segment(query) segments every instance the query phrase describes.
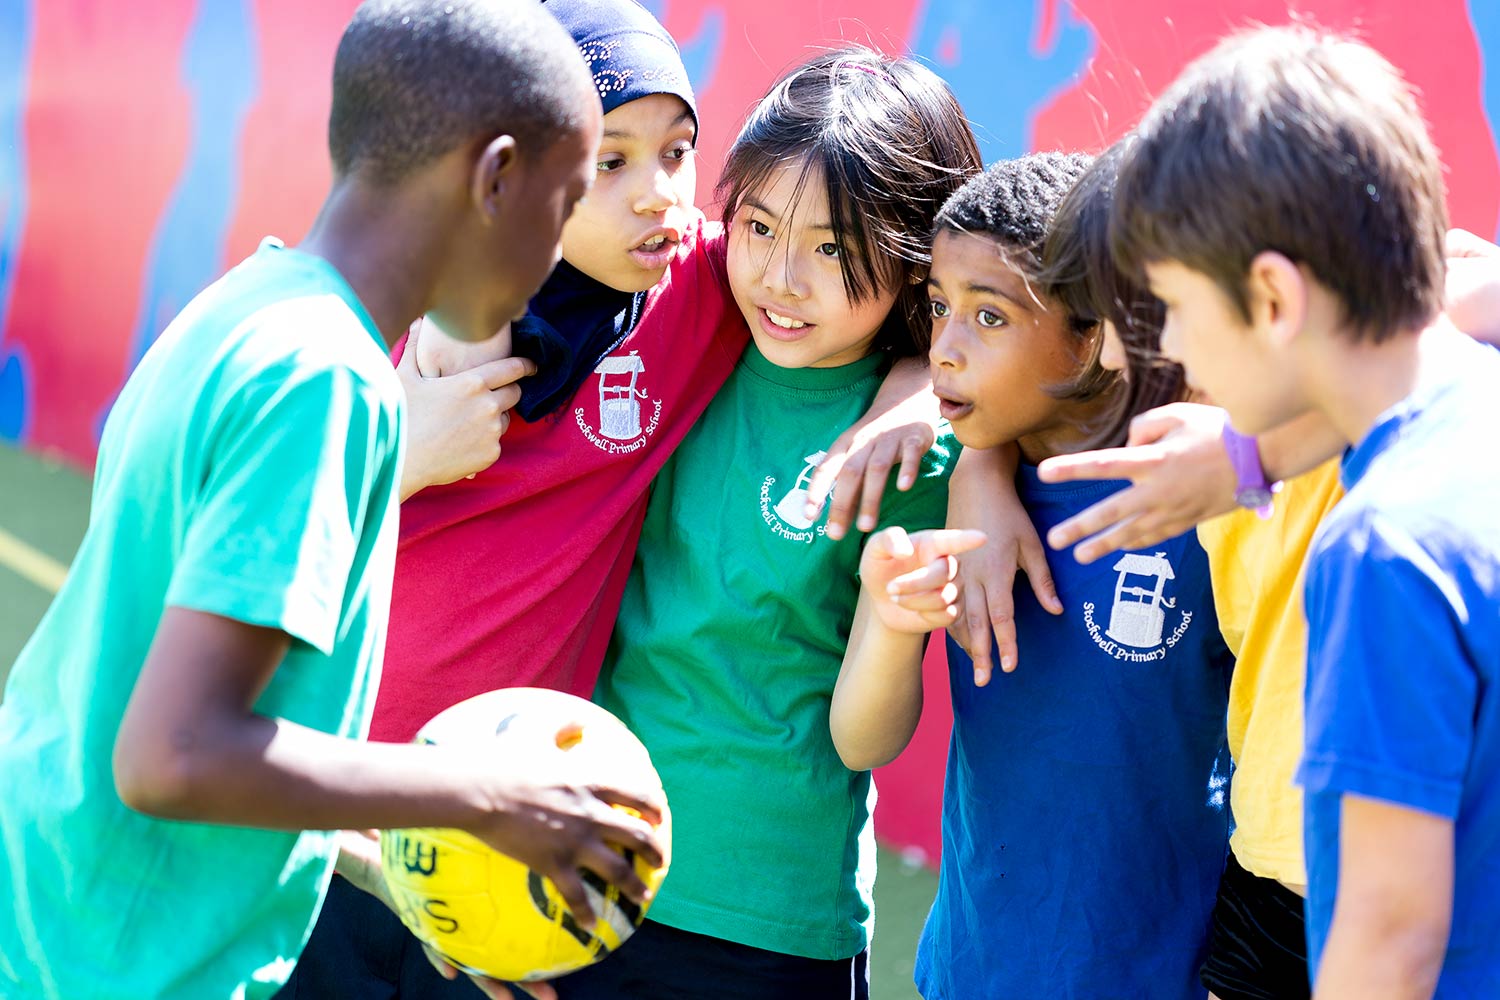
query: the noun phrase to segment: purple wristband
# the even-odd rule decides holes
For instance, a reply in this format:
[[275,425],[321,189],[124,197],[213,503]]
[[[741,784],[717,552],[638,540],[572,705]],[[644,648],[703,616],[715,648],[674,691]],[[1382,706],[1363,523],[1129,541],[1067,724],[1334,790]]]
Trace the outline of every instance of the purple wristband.
[[1234,498],[1239,507],[1255,510],[1262,519],[1268,519],[1273,513],[1272,500],[1277,487],[1268,482],[1261,462],[1258,445],[1255,438],[1235,431],[1226,420],[1222,434],[1222,441],[1237,478],[1237,486]]

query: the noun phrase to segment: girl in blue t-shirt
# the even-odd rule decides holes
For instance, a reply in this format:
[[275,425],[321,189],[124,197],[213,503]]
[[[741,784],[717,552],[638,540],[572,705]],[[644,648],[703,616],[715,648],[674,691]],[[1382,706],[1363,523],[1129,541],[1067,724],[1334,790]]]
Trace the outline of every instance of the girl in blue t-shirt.
[[[945,790],[940,888],[919,947],[915,978],[924,997],[1119,996],[1202,999],[1198,976],[1227,843],[1225,718],[1231,659],[1217,629],[1205,556],[1192,533],[1091,566],[1060,556],[1052,568],[1065,613],[1050,615],[1024,590],[1015,595],[1016,630],[1029,666],[974,684],[968,654],[949,640],[954,724]],[[1121,442],[1132,415],[1183,395],[1181,371],[1127,358],[1124,374],[1103,363],[1108,325],[1132,337],[1160,332],[1159,310],[1110,265],[1106,235],[1112,153],[1095,166],[1079,155],[1039,154],[997,164],[955,194],[938,214],[928,286],[935,323],[931,361],[936,391],[961,443],[977,450],[1015,442],[1022,453],[1017,489],[1040,533],[1118,489],[1121,483],[1045,484],[1034,466],[1049,456]],[[834,741],[849,767],[875,767],[894,757],[910,739],[921,709],[920,648],[911,635],[952,621],[954,535],[938,532],[909,537],[894,528],[871,541],[862,559],[863,605],[841,677],[830,714]]]

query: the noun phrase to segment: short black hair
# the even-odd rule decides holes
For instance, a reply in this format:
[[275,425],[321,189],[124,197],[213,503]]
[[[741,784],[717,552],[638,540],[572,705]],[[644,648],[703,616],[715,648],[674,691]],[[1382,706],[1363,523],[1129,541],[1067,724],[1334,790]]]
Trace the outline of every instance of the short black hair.
[[874,297],[882,287],[898,289],[896,301],[876,338],[875,347],[901,355],[927,352],[932,321],[922,280],[931,261],[928,233],[935,213],[949,195],[981,168],[982,160],[969,124],[949,87],[930,69],[908,58],[893,58],[862,46],[850,46],[815,55],[783,77],[753,111],[727,155],[717,190],[727,222],[781,164],[804,160],[796,194],[813,176],[826,186],[846,295],[851,303]]
[[1378,342],[1403,329],[1425,325],[1441,312],[1444,297],[1446,210],[1442,168],[1411,87],[1385,58],[1365,44],[1302,25],[1251,30],[1232,36],[1190,65],[1144,117],[1120,171],[1112,222],[1113,251],[1123,266],[1139,270],[1154,262],[1172,260],[1211,277],[1249,321],[1246,279],[1253,259],[1263,251],[1276,251],[1305,266],[1339,299],[1351,337]]
[[342,37],[335,59],[328,143],[335,173],[341,177],[357,172],[378,183],[392,183],[466,143],[507,133],[516,137],[524,155],[548,145],[551,135],[575,131],[584,124],[588,100],[598,104],[587,70],[571,38],[537,0],[366,0],[355,12]]
[[948,198],[935,218],[934,235],[946,231],[985,236],[998,243],[1008,259],[1033,279],[1041,272],[1041,252],[1054,215],[1064,197],[1093,161],[1084,153],[1040,152],[998,162],[968,181]]

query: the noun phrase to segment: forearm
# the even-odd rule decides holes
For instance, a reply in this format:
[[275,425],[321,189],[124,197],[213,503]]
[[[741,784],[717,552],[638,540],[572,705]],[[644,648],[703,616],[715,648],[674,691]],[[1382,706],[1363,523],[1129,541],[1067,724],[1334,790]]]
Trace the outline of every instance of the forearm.
[[858,608],[830,710],[830,729],[834,744],[846,766],[857,771],[880,767],[895,758],[911,740],[922,710],[923,698],[921,665],[926,635],[899,633],[887,628],[863,600]]
[[1349,444],[1335,427],[1320,413],[1308,413],[1258,436],[1257,441],[1260,452],[1262,467],[1268,480],[1272,482],[1293,478],[1313,470],[1328,460],[1341,454]]
[[924,357],[900,358],[893,363],[876,394],[867,416],[878,416],[919,395],[931,395],[932,383],[930,368]]
[[1007,509],[1021,507],[1015,484],[1020,457],[1019,449],[1014,443],[993,448],[966,448],[959,454],[950,481],[948,526],[962,528],[980,527],[979,519],[971,514],[985,510],[997,502]]
[[234,719],[208,719],[116,759],[116,778],[121,797],[134,809],[164,818],[273,829],[360,829],[417,826],[473,827],[496,806],[487,800],[471,756],[440,747],[360,742],[336,737],[286,721],[250,715]]
[[1500,345],[1500,257],[1463,257],[1448,259],[1447,264],[1447,313],[1450,320],[1457,328],[1477,340]]

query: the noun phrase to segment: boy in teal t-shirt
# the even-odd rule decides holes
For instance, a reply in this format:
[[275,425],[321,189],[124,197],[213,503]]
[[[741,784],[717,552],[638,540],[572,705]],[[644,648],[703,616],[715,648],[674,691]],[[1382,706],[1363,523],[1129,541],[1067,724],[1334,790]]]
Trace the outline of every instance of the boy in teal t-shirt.
[[0,996],[251,998],[271,995],[290,972],[327,886],[334,845],[328,829],[457,825],[546,873],[579,900],[578,867],[592,868],[639,900],[646,891],[607,843],[659,853],[649,825],[608,807],[614,801],[659,814],[650,793],[570,790],[551,760],[476,762],[445,748],[362,744],[384,639],[397,515],[404,403],[385,351],[421,312],[438,314],[453,334],[479,340],[519,314],[554,260],[563,221],[588,186],[601,119],[591,82],[567,34],[538,6],[525,2],[387,0],[356,11],[336,54],[330,140],[336,182],[312,231],[298,250],[271,241],[195,299],[167,329],[125,386],[102,437],[90,526],[66,584],[13,669],[0,712],[0,880]]

